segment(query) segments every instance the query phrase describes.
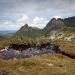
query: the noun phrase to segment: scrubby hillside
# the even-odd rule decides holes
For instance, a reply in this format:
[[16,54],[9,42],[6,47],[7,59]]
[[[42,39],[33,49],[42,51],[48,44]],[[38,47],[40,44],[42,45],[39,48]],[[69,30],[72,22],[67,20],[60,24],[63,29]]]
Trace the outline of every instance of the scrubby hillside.
[[52,30],[51,32],[47,32],[47,37],[48,35],[49,39],[54,40],[60,40],[61,39],[62,40],[71,41],[75,40],[75,28],[64,28],[66,29],[58,30]]

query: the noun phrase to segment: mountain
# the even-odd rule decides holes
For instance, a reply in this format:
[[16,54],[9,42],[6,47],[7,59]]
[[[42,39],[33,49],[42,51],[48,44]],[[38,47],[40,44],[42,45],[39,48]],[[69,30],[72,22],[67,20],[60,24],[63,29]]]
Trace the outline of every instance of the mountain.
[[75,17],[69,17],[64,19],[58,18],[57,19],[55,18],[51,19],[48,23],[44,29],[45,30],[52,31],[50,30],[55,30],[62,29],[70,27],[75,27]]
[[42,30],[38,28],[28,26],[28,24],[26,24],[20,28],[16,33],[16,35],[23,35],[29,37],[37,37],[42,35]]
[[67,27],[75,27],[75,16],[73,17],[66,18],[65,17],[64,22]]
[[40,30],[40,29],[32,27],[29,27],[28,24],[26,24],[20,28],[17,32],[17,33],[24,32],[31,32]]
[[[45,29],[42,29],[43,30],[47,31],[45,30],[49,31],[56,30],[61,30],[65,28],[71,27],[75,27],[75,17],[68,17],[70,18],[67,18],[63,19],[59,18],[55,19],[57,18],[52,18],[47,24],[44,28]],[[17,33],[28,32],[32,32],[41,31],[41,29],[38,28],[30,27],[29,28],[28,24],[26,24],[20,28],[17,32]]]
[[[45,29],[41,29],[28,26],[28,24],[26,24],[19,29],[16,33],[16,35],[22,35],[30,37],[34,37],[45,36],[43,35],[47,36],[45,35],[51,35],[51,33],[53,33],[53,35],[55,35],[54,32],[57,32],[56,34],[58,35],[58,32],[63,32],[64,32],[65,29],[65,36],[66,35],[68,31],[68,35],[70,32],[71,34],[74,33],[75,31],[75,17],[68,17],[70,18],[67,18],[63,19],[59,18],[55,19],[57,18],[52,18],[47,24],[44,28]],[[70,31],[71,29],[71,33]],[[75,34],[73,34],[73,35],[74,35]],[[52,31],[53,31],[53,32],[52,32]]]
[[59,18],[58,19],[54,18],[50,20],[44,29],[45,30],[49,31],[53,30],[62,29],[66,27],[63,19]]
[[57,39],[69,40],[67,41],[75,40],[75,17],[68,17],[70,18],[60,19],[62,18],[54,19],[56,18],[51,19],[43,30],[45,33],[46,31],[46,36],[48,36],[50,40],[51,39],[56,40],[54,39],[58,40]]

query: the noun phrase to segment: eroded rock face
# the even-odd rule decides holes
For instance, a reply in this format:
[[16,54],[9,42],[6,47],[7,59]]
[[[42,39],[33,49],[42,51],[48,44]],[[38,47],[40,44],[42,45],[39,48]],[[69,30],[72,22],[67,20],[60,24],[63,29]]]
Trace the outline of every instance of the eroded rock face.
[[62,29],[65,28],[65,24],[63,20],[64,19],[58,18],[59,19],[54,18],[50,20],[44,29],[45,30],[49,31],[54,30]]
[[4,59],[8,59],[19,58],[25,58],[36,55],[40,55],[50,53],[56,53],[60,52],[59,46],[55,45],[53,45],[46,43],[48,44],[42,44],[39,46],[37,46],[33,45],[35,46],[21,44],[17,45],[19,44],[13,44],[9,46],[8,50],[3,50],[5,51],[0,52],[0,58]]

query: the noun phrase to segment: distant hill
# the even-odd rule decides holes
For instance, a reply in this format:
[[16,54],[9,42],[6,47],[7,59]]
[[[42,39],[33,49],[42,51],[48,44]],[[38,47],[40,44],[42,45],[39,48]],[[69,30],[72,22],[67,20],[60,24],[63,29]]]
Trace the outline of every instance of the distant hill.
[[0,30],[0,40],[12,37],[16,32],[16,30]]
[[20,28],[17,32],[17,33],[24,32],[28,32],[39,31],[40,29],[39,28],[29,27],[28,24],[26,24]]
[[21,35],[29,37],[38,37],[42,35],[42,30],[38,28],[33,27],[29,27],[28,24],[26,24],[20,28],[16,33],[16,35]]

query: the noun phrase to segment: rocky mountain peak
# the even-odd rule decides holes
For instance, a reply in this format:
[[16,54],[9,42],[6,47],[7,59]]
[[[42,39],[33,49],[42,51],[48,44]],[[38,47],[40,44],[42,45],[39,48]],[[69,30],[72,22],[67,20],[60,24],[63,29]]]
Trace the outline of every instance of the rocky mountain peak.
[[29,27],[28,24],[25,24],[24,27],[28,28]]
[[28,31],[29,29],[29,28],[28,24],[25,24],[25,25],[21,27],[19,31]]
[[54,25],[58,25],[61,24],[59,25],[63,24],[63,19],[59,18],[55,19],[57,18],[54,18],[50,20],[49,23],[49,24]]
[[63,28],[65,24],[64,23],[63,19],[59,18],[55,19],[57,18],[52,18],[48,23],[44,29],[47,30],[54,30]]
[[26,24],[20,28],[17,32],[18,33],[24,33],[27,32],[25,33],[29,32],[33,32],[41,30],[40,29],[32,27],[27,24]]
[[25,25],[20,28],[28,28],[29,27],[28,24],[25,24]]

